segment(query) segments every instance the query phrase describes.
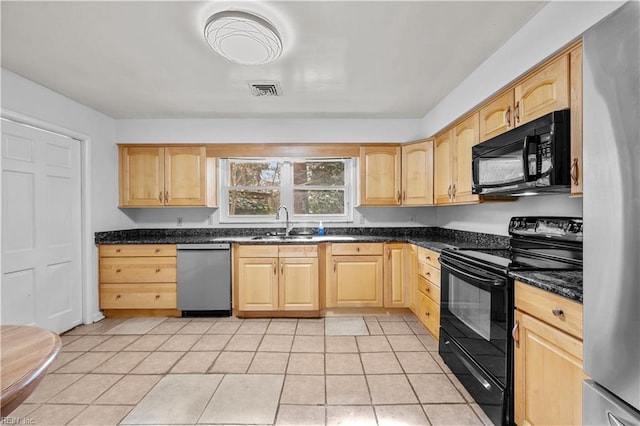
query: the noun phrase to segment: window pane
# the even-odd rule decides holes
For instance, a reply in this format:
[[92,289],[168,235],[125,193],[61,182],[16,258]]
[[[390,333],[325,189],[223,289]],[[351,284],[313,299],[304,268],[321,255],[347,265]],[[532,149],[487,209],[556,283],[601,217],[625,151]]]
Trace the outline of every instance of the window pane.
[[299,186],[343,186],[345,182],[345,166],[344,161],[309,161],[305,162],[294,162],[294,185]]
[[280,202],[280,190],[229,190],[229,216],[240,215],[275,215],[276,210]]
[[232,161],[230,164],[230,186],[279,186],[281,179],[281,163],[275,161],[267,162],[242,162]]
[[338,214],[345,214],[344,207],[344,190],[294,190],[294,214],[301,214],[326,215]]

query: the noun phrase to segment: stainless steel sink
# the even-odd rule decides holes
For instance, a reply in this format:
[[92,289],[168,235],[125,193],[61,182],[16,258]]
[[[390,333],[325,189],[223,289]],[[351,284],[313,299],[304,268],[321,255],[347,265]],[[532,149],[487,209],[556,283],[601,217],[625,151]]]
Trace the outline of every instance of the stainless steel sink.
[[330,235],[326,236],[308,235],[291,235],[287,236],[283,235],[260,235],[258,236],[249,237],[249,240],[254,241],[271,241],[275,242],[298,241],[314,242],[333,241],[353,241],[356,239],[351,236],[342,236]]

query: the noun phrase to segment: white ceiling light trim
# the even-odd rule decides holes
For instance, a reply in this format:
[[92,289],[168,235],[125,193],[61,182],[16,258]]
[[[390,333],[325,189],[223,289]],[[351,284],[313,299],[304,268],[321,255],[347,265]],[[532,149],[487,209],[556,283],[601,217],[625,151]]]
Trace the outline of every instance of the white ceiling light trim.
[[255,65],[266,64],[274,61],[281,55],[283,47],[280,36],[276,28],[264,18],[248,12],[228,10],[216,13],[209,18],[205,26],[205,39],[213,50],[230,61],[245,65]]

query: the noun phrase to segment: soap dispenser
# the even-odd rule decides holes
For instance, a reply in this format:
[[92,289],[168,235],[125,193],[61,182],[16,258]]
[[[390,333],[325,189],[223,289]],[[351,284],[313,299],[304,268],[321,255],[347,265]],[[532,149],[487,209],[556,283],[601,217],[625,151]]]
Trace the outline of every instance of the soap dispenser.
[[321,220],[319,223],[318,230],[318,234],[319,236],[323,236],[325,235],[325,231]]

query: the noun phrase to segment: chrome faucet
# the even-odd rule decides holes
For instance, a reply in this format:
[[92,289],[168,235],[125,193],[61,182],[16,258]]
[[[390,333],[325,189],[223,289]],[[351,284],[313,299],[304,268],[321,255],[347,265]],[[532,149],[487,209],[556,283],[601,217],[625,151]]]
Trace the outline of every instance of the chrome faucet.
[[285,237],[288,237],[290,232],[289,225],[289,213],[287,207],[283,205],[282,205],[277,209],[275,218],[276,220],[280,220],[280,209],[284,209],[286,214],[285,221]]

